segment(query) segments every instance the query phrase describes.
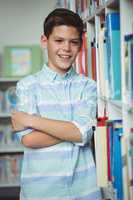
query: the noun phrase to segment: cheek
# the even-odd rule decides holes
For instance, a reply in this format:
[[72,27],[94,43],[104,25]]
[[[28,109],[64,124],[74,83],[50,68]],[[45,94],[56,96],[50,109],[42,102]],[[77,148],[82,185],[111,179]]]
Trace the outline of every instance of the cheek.
[[52,48],[48,48],[47,50],[49,58],[50,57],[55,55],[56,53],[56,49],[51,47]]

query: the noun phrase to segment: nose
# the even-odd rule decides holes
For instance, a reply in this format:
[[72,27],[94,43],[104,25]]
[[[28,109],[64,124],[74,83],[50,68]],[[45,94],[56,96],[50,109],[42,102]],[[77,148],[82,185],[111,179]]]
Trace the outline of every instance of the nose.
[[65,41],[63,47],[64,50],[66,51],[70,51],[71,47],[71,45],[69,41]]

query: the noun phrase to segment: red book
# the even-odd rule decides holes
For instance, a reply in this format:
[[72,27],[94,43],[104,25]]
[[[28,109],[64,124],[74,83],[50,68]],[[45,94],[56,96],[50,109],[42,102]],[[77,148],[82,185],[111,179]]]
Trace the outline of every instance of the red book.
[[92,79],[96,81],[97,80],[96,75],[96,49],[93,41],[91,44],[91,59],[92,67],[91,65],[92,71]]

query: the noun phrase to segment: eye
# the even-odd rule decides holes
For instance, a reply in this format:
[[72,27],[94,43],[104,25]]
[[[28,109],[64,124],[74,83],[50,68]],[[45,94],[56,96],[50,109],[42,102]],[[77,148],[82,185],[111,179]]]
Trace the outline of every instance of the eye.
[[60,39],[56,39],[55,42],[60,43],[62,43],[64,41]]
[[80,44],[79,40],[73,40],[70,42],[74,45],[78,45],[77,46]]

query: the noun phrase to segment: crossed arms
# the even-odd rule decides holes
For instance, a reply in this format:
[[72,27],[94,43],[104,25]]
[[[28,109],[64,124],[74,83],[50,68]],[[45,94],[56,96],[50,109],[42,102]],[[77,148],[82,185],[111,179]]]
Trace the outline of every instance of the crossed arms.
[[25,129],[26,128],[30,128],[34,130],[30,133],[22,137],[22,142],[24,146],[31,148],[39,148],[51,146],[61,142],[61,141],[80,142],[81,142],[81,134],[79,130],[73,123],[65,121],[55,120],[44,118],[37,116],[31,115],[23,112],[19,112],[13,111],[12,114],[12,126],[14,131],[21,131]]
[[[74,107],[73,112],[73,121],[68,121],[49,119],[45,117],[36,116],[34,113],[38,113],[35,95],[32,94],[32,90],[29,83],[22,82],[18,82],[16,91],[18,99],[18,104],[19,112],[14,111],[12,114],[12,123],[13,129],[21,142],[22,142],[24,146],[31,148],[41,148],[51,146],[59,143],[64,141],[76,143],[74,144],[78,145],[83,146],[89,142],[93,134],[92,127],[93,120],[97,119],[96,118],[96,103],[97,99],[96,84],[92,83],[86,85],[82,94],[82,98],[77,107]],[[30,84],[32,85],[32,81]]]

